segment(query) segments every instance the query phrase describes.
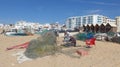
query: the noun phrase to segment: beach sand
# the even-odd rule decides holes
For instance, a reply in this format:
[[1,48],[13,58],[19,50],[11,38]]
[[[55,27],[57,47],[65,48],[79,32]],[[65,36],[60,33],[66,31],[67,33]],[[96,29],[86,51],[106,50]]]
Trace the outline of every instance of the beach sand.
[[[74,50],[74,54],[78,57],[72,57],[66,54],[60,53],[58,53],[54,55],[47,56],[40,58],[35,59],[30,61],[26,61],[20,64],[18,62],[16,59],[18,58],[14,56],[11,55],[14,54],[20,51],[24,51],[26,49],[15,49],[6,51],[6,48],[16,45],[21,44],[25,42],[27,42],[33,39],[35,39],[40,35],[28,36],[8,36],[0,35],[0,67],[120,67],[120,44],[113,43],[109,42],[101,41],[96,41],[96,46],[95,46],[91,48],[89,48],[88,55],[84,56],[79,56]],[[82,47],[85,46],[85,42],[81,41],[77,41],[77,46],[81,46]],[[70,47],[68,48],[64,48],[64,49],[69,51],[70,50],[72,51],[74,49],[79,49],[80,47]],[[63,37],[60,37],[58,39],[58,43],[62,43]],[[64,34],[60,35],[62,36]]]

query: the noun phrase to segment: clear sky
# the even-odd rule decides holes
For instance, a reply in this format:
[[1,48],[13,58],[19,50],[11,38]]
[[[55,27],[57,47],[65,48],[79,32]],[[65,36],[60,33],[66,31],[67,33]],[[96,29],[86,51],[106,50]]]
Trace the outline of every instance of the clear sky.
[[64,23],[67,18],[73,16],[79,16],[93,14],[101,14],[109,17],[113,19],[117,16],[120,16],[120,0],[0,0],[0,23],[16,23],[18,21],[23,20],[32,22],[49,23],[57,22],[57,21],[61,23]]

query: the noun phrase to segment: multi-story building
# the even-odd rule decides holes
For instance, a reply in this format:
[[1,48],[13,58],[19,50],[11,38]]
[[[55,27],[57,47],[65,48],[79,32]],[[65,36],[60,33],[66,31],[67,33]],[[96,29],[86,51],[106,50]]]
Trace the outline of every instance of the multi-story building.
[[78,24],[79,22],[77,18],[79,17],[69,17],[66,22],[66,25],[67,29],[73,29],[78,25],[80,24]]
[[82,27],[84,23],[84,25],[90,24],[94,24],[92,25],[98,24],[107,23],[109,21],[110,22],[111,21],[115,21],[110,19],[108,20],[106,19],[109,19],[105,16],[101,15],[94,14],[96,15],[89,15],[83,16],[69,17],[66,22],[66,25],[67,29],[74,29],[76,27]]
[[116,16],[116,20],[117,28],[117,32],[120,32],[120,16],[118,16],[117,18]]

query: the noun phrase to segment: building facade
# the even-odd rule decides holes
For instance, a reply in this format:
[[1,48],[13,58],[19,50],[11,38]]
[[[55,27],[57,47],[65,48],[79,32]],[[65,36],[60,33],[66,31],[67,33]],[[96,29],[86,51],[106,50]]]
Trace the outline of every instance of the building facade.
[[[103,16],[103,15],[97,15],[96,13],[95,15],[77,16],[76,17],[70,17],[67,19],[67,21],[66,21],[66,27],[67,27],[67,29],[74,29],[75,27],[82,27],[83,25],[92,24],[95,25],[95,24],[102,24],[102,23],[107,23],[108,21],[110,22],[110,21],[114,21],[114,20],[110,20],[111,19],[107,20],[108,18],[106,16]],[[109,20],[110,20],[110,21]]]
[[118,16],[117,18],[116,16],[116,20],[117,28],[117,32],[120,32],[120,16]]
[[79,17],[69,17],[66,22],[66,28],[69,29],[74,29],[74,26],[75,28],[78,24],[79,26],[77,18]]

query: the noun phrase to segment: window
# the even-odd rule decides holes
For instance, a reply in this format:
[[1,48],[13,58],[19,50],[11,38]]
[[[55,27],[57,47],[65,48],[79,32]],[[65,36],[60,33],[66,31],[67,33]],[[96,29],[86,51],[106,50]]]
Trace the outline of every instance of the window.
[[88,23],[91,24],[93,23],[93,16],[88,16]]
[[83,24],[86,24],[86,17],[83,17]]

